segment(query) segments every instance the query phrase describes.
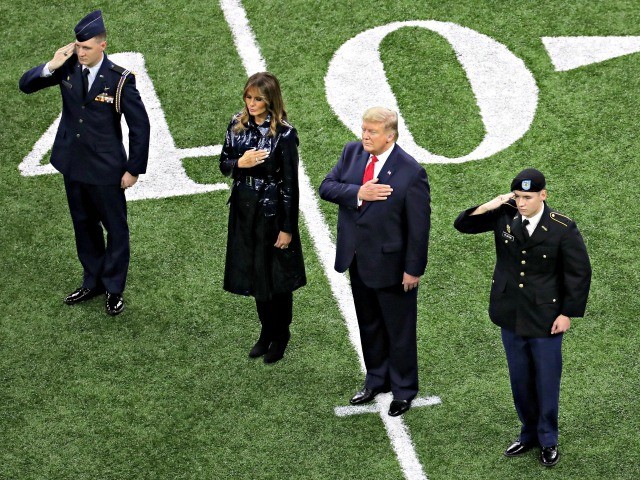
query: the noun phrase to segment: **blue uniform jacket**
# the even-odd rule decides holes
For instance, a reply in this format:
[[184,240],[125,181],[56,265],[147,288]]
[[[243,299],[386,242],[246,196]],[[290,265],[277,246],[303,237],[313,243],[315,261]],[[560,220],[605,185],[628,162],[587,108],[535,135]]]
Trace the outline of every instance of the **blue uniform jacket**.
[[[51,164],[69,179],[95,185],[119,185],[125,170],[134,175],[145,173],[148,159],[150,134],[150,124],[145,108],[135,84],[135,76],[109,60],[106,54],[85,101],[83,97],[82,69],[75,54],[49,77],[41,77],[44,63],[28,71],[21,78],[19,84],[21,91],[31,93],[50,86],[59,85],[62,97],[62,116],[51,153]],[[123,113],[129,129],[129,158],[127,158],[122,140],[121,117]],[[124,81],[119,99],[116,93],[120,81]]]

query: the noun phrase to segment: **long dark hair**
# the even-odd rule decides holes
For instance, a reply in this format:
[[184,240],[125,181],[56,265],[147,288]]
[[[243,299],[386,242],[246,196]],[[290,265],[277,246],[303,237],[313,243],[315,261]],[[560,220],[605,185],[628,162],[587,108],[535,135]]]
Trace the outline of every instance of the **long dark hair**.
[[[250,76],[245,85],[243,92],[243,101],[250,89],[257,89],[265,101],[267,106],[267,110],[271,117],[269,136],[274,136],[278,126],[286,122],[287,117],[282,96],[279,82],[275,75],[268,72],[259,72]],[[240,114],[240,121],[235,125],[234,130],[237,134],[245,130],[249,120],[250,115],[245,102],[245,106]]]

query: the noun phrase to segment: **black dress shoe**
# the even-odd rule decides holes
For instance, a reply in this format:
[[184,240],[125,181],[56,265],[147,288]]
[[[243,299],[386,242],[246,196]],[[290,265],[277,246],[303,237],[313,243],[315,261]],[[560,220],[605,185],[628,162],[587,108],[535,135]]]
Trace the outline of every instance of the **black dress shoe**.
[[257,358],[265,355],[268,351],[269,346],[270,342],[267,340],[259,339],[249,352],[249,358]]
[[379,392],[370,389],[365,387],[359,391],[351,398],[349,402],[353,405],[358,405],[367,403],[373,400]]
[[107,292],[106,297],[106,306],[105,304],[107,314],[114,316],[120,314],[124,309],[124,303],[122,295]]
[[97,296],[104,293],[104,289],[96,287],[91,289],[89,288],[81,287],[76,290],[68,295],[63,299],[63,302],[68,305],[72,305],[88,300]]
[[406,412],[406,411],[410,409],[411,405],[411,400],[395,400],[395,399],[391,402],[388,414],[393,417],[399,416]]
[[542,465],[549,467],[553,466],[557,464],[560,456],[558,451],[557,446],[552,446],[548,447],[542,447],[539,460]]
[[537,446],[537,443],[531,443],[521,442],[520,440],[516,440],[504,451],[504,455],[508,457],[512,457],[520,455],[528,451]]

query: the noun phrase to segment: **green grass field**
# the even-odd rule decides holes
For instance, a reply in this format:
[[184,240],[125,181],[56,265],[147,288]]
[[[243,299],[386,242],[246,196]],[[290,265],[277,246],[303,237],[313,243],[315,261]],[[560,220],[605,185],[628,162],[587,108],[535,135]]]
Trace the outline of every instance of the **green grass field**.
[[[108,52],[141,52],[177,148],[221,144],[230,115],[239,109],[246,73],[218,2],[143,1],[66,2],[17,0],[0,4],[0,145],[0,479],[400,479],[404,476],[378,414],[337,417],[333,408],[345,405],[364,377],[307,227],[301,224],[309,284],[295,294],[292,340],[284,360],[271,366],[246,358],[259,330],[253,300],[222,292],[228,191],[129,202],[132,254],[124,314],[109,319],[99,299],[70,308],[60,299],[80,284],[81,276],[61,175],[22,176],[17,167],[61,111],[57,88],[26,96],[16,87],[23,71],[50,59],[56,49],[72,40],[73,25],[96,6],[104,10],[109,34]],[[540,37],[640,35],[640,10],[636,1],[469,1],[465,2],[246,0],[242,3],[268,68],[280,78],[290,119],[299,131],[301,156],[314,190],[338,158],[345,142],[357,139],[332,110],[326,98],[324,79],[332,56],[348,39],[375,27],[409,19],[452,22],[488,36],[504,45],[529,68],[540,90],[535,118],[525,135],[508,148],[477,162],[426,164],[434,200],[429,261],[419,297],[419,359],[422,395],[438,395],[443,404],[413,409],[403,417],[428,479],[640,479],[640,370],[638,225],[640,54],[624,56],[564,72],[555,71]],[[508,460],[501,452],[519,432],[499,332],[486,315],[494,251],[491,236],[461,236],[451,226],[459,211],[506,192],[515,173],[531,165],[544,171],[549,183],[549,204],[578,221],[595,270],[586,318],[574,320],[564,342],[565,362],[560,409],[560,464],[549,471],[539,466],[534,453]],[[469,82],[449,43],[429,29],[410,27],[391,32],[379,46],[388,81],[417,144],[447,158],[466,155],[482,141],[485,131]],[[196,157],[182,162],[189,176],[198,183],[224,182],[215,157]],[[335,233],[336,207],[323,202],[319,208]]]

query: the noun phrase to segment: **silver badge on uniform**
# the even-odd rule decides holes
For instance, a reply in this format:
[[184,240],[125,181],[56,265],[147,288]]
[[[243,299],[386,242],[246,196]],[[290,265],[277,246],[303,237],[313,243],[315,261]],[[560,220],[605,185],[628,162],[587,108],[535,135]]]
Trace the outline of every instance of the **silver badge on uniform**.
[[503,231],[502,233],[502,237],[507,239],[511,241],[514,241],[514,236],[508,233]]

